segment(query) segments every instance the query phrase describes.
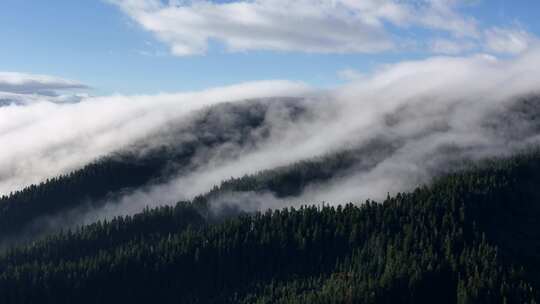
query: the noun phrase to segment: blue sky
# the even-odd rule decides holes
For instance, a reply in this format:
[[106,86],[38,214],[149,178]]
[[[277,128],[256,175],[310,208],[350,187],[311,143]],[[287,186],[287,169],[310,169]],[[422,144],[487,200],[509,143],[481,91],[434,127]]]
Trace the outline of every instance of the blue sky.
[[[163,39],[160,31],[144,25],[137,14],[156,11],[146,7],[134,9],[133,3],[139,1],[63,0],[42,1],[38,0],[3,0],[0,12],[0,71],[50,75],[79,81],[93,88],[89,93],[97,95],[114,93],[129,94],[149,94],[193,90],[256,80],[282,79],[303,81],[316,87],[331,87],[344,81],[340,71],[349,70],[367,73],[383,64],[418,59],[442,54],[427,47],[434,40],[441,39],[452,41],[459,45],[471,42],[471,47],[441,55],[461,56],[476,52],[491,52],[482,46],[486,38],[478,37],[465,37],[453,30],[446,30],[442,25],[432,26],[405,21],[401,24],[381,18],[385,32],[399,45],[383,50],[365,52],[361,51],[302,51],[298,46],[282,49],[258,47],[257,41],[244,49],[230,49],[226,42],[239,37],[211,37],[208,49],[201,53],[182,55],[176,54],[171,50],[179,38]],[[497,28],[526,32],[531,38],[540,33],[540,21],[537,16],[540,11],[540,1],[524,0],[482,0],[471,3],[460,3],[452,6],[452,11],[461,17],[473,20],[481,33]],[[175,19],[160,26],[176,26]],[[171,9],[172,5],[162,3],[160,9]],[[509,55],[504,52],[494,52],[501,56]],[[241,37],[254,40],[258,37]],[[159,16],[155,15],[154,20],[160,21]],[[183,40],[186,32],[179,34]],[[224,5],[216,1],[215,6]],[[154,1],[139,0],[141,3]],[[412,46],[402,46],[410,42]]]

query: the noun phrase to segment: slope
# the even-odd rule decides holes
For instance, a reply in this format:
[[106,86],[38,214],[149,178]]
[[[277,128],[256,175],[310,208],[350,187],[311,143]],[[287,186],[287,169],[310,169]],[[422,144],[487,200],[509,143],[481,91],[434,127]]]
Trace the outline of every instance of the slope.
[[11,250],[0,258],[0,297],[4,303],[71,303],[155,302],[166,303],[346,303],[479,303],[533,303],[536,298],[539,239],[534,231],[540,218],[539,192],[532,186],[540,182],[540,153],[534,152],[509,159],[489,161],[475,168],[440,178],[430,186],[421,187],[410,193],[400,194],[381,203],[367,202],[361,206],[309,207],[271,211],[263,214],[246,215],[222,221],[205,216],[206,203],[202,197],[195,202],[146,211],[133,217],[120,217],[108,222],[101,222],[55,236],[27,247]]

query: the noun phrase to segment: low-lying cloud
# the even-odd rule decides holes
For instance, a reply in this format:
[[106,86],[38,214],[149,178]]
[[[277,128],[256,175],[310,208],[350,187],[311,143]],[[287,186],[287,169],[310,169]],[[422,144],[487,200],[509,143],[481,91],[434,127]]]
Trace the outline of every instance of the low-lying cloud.
[[[298,197],[276,199],[271,193],[230,193],[218,201],[221,207],[231,204],[237,194],[239,202],[246,202],[248,211],[324,201],[335,204],[383,198],[389,193],[409,190],[420,184],[429,182],[436,175],[460,167],[455,165],[463,161],[510,154],[540,142],[540,124],[526,114],[530,111],[540,111],[536,103],[540,94],[540,48],[534,47],[516,57],[502,59],[483,54],[464,57],[438,57],[389,65],[340,87],[325,91],[317,91],[298,83],[282,82],[254,83],[209,90],[204,92],[150,96],[117,96],[90,98],[79,103],[61,105],[44,102],[26,106],[0,108],[0,144],[10,148],[0,155],[0,186],[4,192],[75,169],[99,157],[127,148],[133,143],[159,133],[170,121],[187,120],[196,111],[220,102],[279,96],[302,96],[301,104],[309,114],[292,120],[277,109],[265,118],[268,134],[257,139],[257,143],[246,146],[241,143],[226,142],[215,148],[230,151],[226,153],[205,153],[194,157],[192,170],[180,170],[166,181],[137,189],[109,203],[105,207],[78,215],[81,222],[141,211],[144,207],[171,204],[206,192],[226,178],[242,176],[347,149],[360,148],[379,138],[394,146],[375,156],[367,153],[361,157],[372,158],[370,166],[359,167],[329,182],[310,186]],[[528,107],[520,108],[520,102],[530,97]],[[236,119],[234,115],[222,114],[227,119]]]
[[[519,57],[502,60],[488,55],[477,55],[466,57],[436,57],[425,60],[405,62],[385,67],[371,75],[329,92],[311,104],[314,114],[307,119],[294,122],[269,119],[268,124],[286,127],[273,129],[272,134],[254,149],[242,150],[241,157],[234,159],[215,159],[192,171],[180,174],[166,183],[145,188],[125,196],[107,207],[92,213],[91,219],[136,212],[148,205],[168,204],[206,192],[226,178],[237,177],[354,147],[361,147],[372,140],[381,138],[397,146],[375,160],[373,165],[324,184],[310,187],[299,197],[282,199],[269,198],[268,193],[250,194],[238,193],[238,201],[251,200],[245,210],[276,208],[298,204],[327,202],[337,204],[383,198],[388,194],[409,190],[423,183],[428,183],[434,176],[457,169],[466,160],[474,161],[488,157],[507,155],[540,143],[540,124],[526,115],[527,111],[539,111],[538,99],[531,99],[530,108],[519,109],[521,100],[540,95],[540,81],[536,76],[540,70],[540,49],[534,49]],[[233,201],[234,194],[228,194],[227,198],[217,200],[221,205]],[[373,155],[364,155],[367,159]]]
[[88,86],[76,81],[61,78],[47,75],[29,74],[10,72],[0,72],[0,92],[3,92],[19,94],[32,94],[50,96],[56,96],[58,90],[88,89]]
[[113,96],[84,98],[80,103],[59,104],[44,100],[24,106],[13,105],[0,108],[0,145],[6,147],[0,154],[0,193],[5,194],[31,184],[38,183],[48,178],[63,174],[79,168],[98,158],[119,150],[158,131],[172,121],[178,120],[195,110],[222,102],[237,100],[278,96],[303,96],[312,90],[304,84],[285,81],[267,81],[241,84],[198,92],[171,94],[163,94],[152,96]]
[[70,103],[79,101],[88,95],[85,91],[89,90],[90,87],[77,81],[46,75],[18,73],[16,72],[0,72],[0,107],[10,105],[24,105],[39,102]]

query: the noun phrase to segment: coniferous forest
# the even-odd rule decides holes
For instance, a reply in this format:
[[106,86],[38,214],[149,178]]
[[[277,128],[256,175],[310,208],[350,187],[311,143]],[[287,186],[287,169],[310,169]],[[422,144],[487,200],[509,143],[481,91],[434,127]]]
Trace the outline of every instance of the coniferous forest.
[[0,0],[0,304],[533,304],[540,304],[540,47],[540,1],[436,0],[97,0],[78,1]]
[[[309,177],[338,166],[327,159],[317,166],[308,162],[224,182],[208,194],[172,206],[153,208],[132,216],[121,216],[57,233],[25,245],[6,248],[0,257],[0,298],[3,303],[111,303],[115,302],[158,303],[536,303],[540,281],[540,233],[537,228],[540,216],[539,192],[536,187],[540,182],[540,152],[533,151],[514,157],[490,160],[461,171],[445,175],[408,193],[401,193],[380,202],[370,201],[339,206],[313,205],[256,213],[239,212],[225,216],[212,211],[209,199],[219,191],[260,191],[263,187],[276,192],[302,179],[300,172],[310,172]],[[24,190],[25,196],[40,196],[40,186]]]
[[[285,120],[310,119],[310,113],[304,102],[294,99],[282,99],[278,103],[265,100],[224,104],[199,111],[188,121],[170,125],[165,132],[161,130],[150,140],[137,141],[129,148],[98,159],[79,169],[0,197],[0,303],[492,303],[537,303],[540,296],[540,191],[540,150],[531,148],[514,155],[473,161],[462,151],[451,147],[437,152],[449,159],[443,167],[433,171],[434,179],[412,190],[388,195],[382,200],[351,201],[347,204],[302,200],[302,193],[328,183],[338,183],[348,174],[372,170],[404,145],[404,141],[379,135],[361,145],[342,148],[337,151],[245,175],[227,178],[191,199],[180,199],[174,204],[149,205],[144,210],[101,218],[86,224],[76,215],[116,205],[115,199],[145,187],[156,185],[182,174],[198,170],[213,159],[240,159],[244,150],[257,146],[280,126],[268,122],[278,116]],[[536,115],[540,110],[530,99],[524,99],[492,125],[486,124],[497,136],[534,133],[539,128]],[[294,207],[266,206],[268,196]],[[399,117],[388,117],[386,123],[391,126],[398,123]],[[527,123],[521,126],[515,123],[516,118]],[[228,149],[231,144],[243,148]]]

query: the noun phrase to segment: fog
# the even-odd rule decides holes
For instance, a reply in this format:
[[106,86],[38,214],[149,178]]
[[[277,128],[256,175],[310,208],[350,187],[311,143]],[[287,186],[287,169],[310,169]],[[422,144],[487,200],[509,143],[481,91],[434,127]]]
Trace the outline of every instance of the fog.
[[312,102],[307,103],[312,113],[308,118],[292,123],[277,116],[266,121],[272,128],[271,136],[255,148],[247,150],[243,147],[236,147],[241,157],[234,159],[208,159],[204,165],[188,173],[183,173],[163,184],[146,187],[127,195],[104,208],[87,215],[87,221],[114,215],[138,212],[148,205],[170,204],[208,191],[222,180],[254,173],[352,147],[361,147],[371,140],[381,138],[398,146],[390,153],[377,157],[370,169],[360,169],[330,182],[311,186],[299,197],[277,199],[269,193],[230,193],[224,198],[215,199],[216,206],[233,205],[248,211],[324,202],[334,204],[363,201],[367,199],[383,199],[387,195],[410,190],[419,185],[430,182],[437,175],[459,169],[463,161],[473,161],[491,157],[509,155],[538,144],[538,123],[527,118],[527,111],[537,110],[534,98],[528,108],[519,108],[521,100],[539,94],[540,80],[537,76],[540,68],[540,52],[536,49],[519,57],[500,59],[485,55],[476,55],[468,57],[438,57],[420,61],[405,62],[387,66],[366,77],[311,98]]
[[[87,223],[103,218],[139,212],[146,206],[170,204],[207,192],[224,179],[238,177],[351,148],[360,148],[375,139],[382,139],[396,146],[379,155],[363,155],[372,161],[370,166],[350,170],[344,175],[323,184],[310,185],[299,197],[279,199],[268,193],[230,193],[213,201],[216,207],[232,206],[250,211],[312,203],[338,204],[383,198],[388,194],[410,190],[423,183],[429,183],[436,175],[458,169],[465,160],[478,160],[488,157],[509,155],[538,144],[540,132],[539,124],[526,113],[537,110],[534,99],[524,108],[520,105],[523,100],[540,93],[540,49],[534,48],[516,57],[498,58],[482,54],[465,57],[439,57],[388,65],[344,85],[326,90],[311,89],[302,84],[286,82],[270,82],[246,84],[196,93],[166,94],[155,96],[116,96],[90,98],[77,104],[60,105],[44,102],[30,105],[0,108],[0,142],[8,148],[0,155],[0,190],[5,193],[79,167],[111,152],[129,148],[135,142],[157,133],[171,121],[187,119],[202,108],[222,102],[278,96],[301,97],[307,114],[293,121],[278,108],[266,114],[264,124],[270,133],[248,146],[225,143],[214,149],[225,149],[232,153],[202,153],[194,158],[191,171],[181,170],[165,182],[147,185],[111,201],[102,208],[94,210],[80,209],[74,217],[78,223]],[[154,141],[167,138],[151,136]]]
[[122,149],[139,140],[155,133],[172,121],[178,121],[191,112],[204,107],[228,101],[275,96],[294,96],[307,94],[310,90],[305,84],[283,81],[270,81],[248,83],[198,92],[170,94],[161,94],[153,96],[125,96],[119,95],[100,97],[88,97],[77,103],[56,103],[43,97],[28,105],[13,104],[0,108],[0,144],[3,148],[0,154],[0,194],[5,194],[58,175],[67,173],[83,166],[101,157]]

